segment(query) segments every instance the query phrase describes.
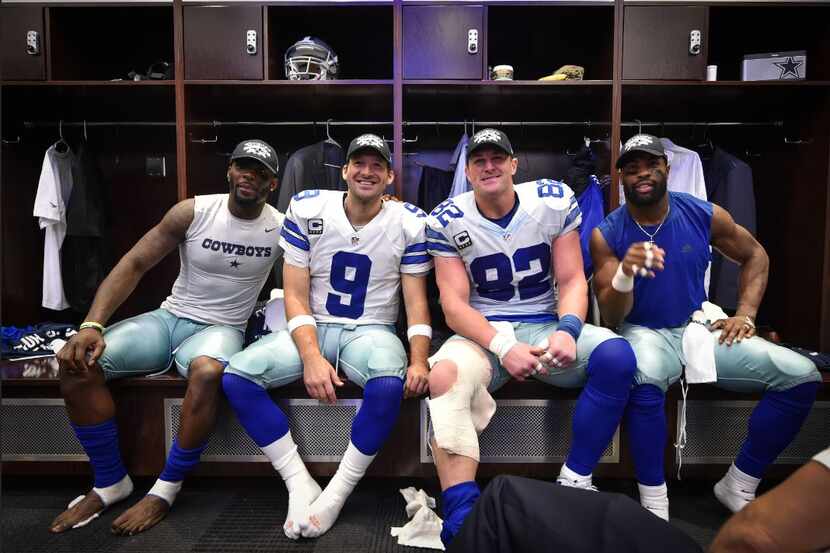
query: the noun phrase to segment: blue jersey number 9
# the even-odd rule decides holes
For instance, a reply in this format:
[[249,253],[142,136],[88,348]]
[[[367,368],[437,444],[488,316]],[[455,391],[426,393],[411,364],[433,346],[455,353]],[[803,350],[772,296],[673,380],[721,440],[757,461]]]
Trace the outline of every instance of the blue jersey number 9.
[[363,312],[363,308],[366,301],[366,290],[369,286],[369,274],[372,269],[372,260],[366,255],[348,252],[337,252],[331,260],[331,287],[337,291],[350,296],[349,303],[343,303],[343,298],[338,294],[329,294],[326,300],[326,310],[336,317],[345,317],[351,319],[359,319]]
[[516,272],[522,272],[530,270],[532,261],[538,260],[540,264],[540,270],[524,277],[516,285],[521,301],[542,295],[550,290],[550,264],[551,254],[549,245],[542,243],[536,245],[518,249],[513,254],[512,261],[503,253],[497,253],[475,259],[470,266],[470,271],[478,293],[482,297],[501,302],[510,301],[514,296],[516,291],[512,285],[514,273],[514,266]]

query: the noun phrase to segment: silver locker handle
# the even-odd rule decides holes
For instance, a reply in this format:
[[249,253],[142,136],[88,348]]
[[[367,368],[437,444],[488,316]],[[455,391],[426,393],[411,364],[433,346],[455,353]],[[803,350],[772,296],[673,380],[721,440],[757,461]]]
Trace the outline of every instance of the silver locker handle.
[[257,51],[257,34],[256,30],[246,30],[246,53],[249,55],[256,55]]
[[467,33],[467,53],[473,55],[479,53],[479,33],[477,29],[469,29]]
[[40,33],[34,30],[28,30],[26,34],[26,52],[30,55],[35,56],[40,54]]

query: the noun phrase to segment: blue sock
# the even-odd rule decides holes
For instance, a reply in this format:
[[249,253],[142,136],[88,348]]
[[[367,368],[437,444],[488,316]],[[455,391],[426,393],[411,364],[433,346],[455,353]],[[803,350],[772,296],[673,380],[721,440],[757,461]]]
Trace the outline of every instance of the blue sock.
[[601,456],[614,434],[622,416],[628,399],[636,369],[636,359],[628,342],[620,337],[605,341],[595,348],[589,359],[587,370],[588,379],[576,405],[572,423],[572,446],[566,461],[567,466],[575,472],[584,476],[592,473]]
[[808,382],[780,392],[768,391],[753,411],[749,423],[748,435],[735,462],[736,467],[745,473],[756,478],[762,478],[764,471],[792,441],[798,433],[814,402],[819,385],[817,382]]
[[403,382],[399,377],[377,377],[368,381],[364,389],[363,401],[359,411],[353,421],[351,433],[351,441],[359,451],[365,455],[373,455],[377,453],[396,423],[400,408],[403,392]]
[[201,455],[203,451],[207,446],[207,442],[193,449],[184,449],[179,446],[176,438],[169,454],[163,471],[159,477],[159,479],[171,482],[181,482],[189,472],[198,464]]
[[73,429],[89,458],[93,469],[94,477],[94,486],[98,488],[104,488],[119,482],[127,473],[121,458],[118,441],[117,428],[113,418],[97,425],[81,426],[72,423]]
[[629,443],[634,463],[636,477],[639,483],[650,486],[657,486],[665,483],[664,466],[664,453],[667,436],[667,426],[665,410],[665,395],[660,388],[651,384],[637,385],[631,391],[628,405],[625,412],[624,422],[629,438]]
[[480,489],[474,480],[460,483],[448,488],[442,492],[442,511],[444,518],[442,529],[440,537],[446,548],[462,527],[464,521],[474,506],[475,502],[480,497]]
[[224,373],[222,380],[223,390],[228,400],[235,412],[240,423],[259,447],[264,447],[284,436],[289,430],[288,418],[273,401],[264,388],[244,378],[234,374]]

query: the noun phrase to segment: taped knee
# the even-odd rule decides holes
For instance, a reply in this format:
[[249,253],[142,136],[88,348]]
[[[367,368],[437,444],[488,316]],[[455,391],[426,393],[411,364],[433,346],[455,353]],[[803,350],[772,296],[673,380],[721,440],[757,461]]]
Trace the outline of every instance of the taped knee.
[[457,367],[457,379],[444,394],[427,401],[437,446],[452,454],[466,456],[478,461],[480,457],[479,453],[478,434],[486,427],[496,410],[496,405],[486,388],[490,377],[490,367],[488,358],[459,340],[455,345],[450,341],[442,347],[431,362],[436,363],[443,360],[451,360]]

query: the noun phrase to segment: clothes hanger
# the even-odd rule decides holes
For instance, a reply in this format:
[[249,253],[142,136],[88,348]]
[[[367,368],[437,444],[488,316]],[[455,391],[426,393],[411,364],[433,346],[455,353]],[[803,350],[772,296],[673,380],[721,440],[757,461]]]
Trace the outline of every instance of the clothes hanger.
[[326,137],[325,143],[330,144],[342,149],[342,147],[330,134],[330,125],[331,119],[327,119],[325,125]]
[[59,122],[59,139],[54,145],[56,151],[60,153],[65,153],[70,149],[68,142],[64,138],[62,131],[62,118]]

